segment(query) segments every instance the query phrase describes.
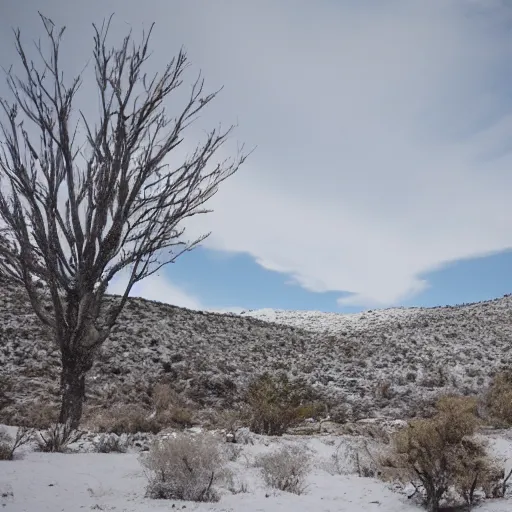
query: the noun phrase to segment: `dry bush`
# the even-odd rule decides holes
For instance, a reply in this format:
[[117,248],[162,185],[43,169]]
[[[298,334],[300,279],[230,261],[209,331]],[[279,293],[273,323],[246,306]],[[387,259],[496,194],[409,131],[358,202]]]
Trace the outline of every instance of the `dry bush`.
[[98,410],[89,417],[86,423],[92,428],[100,432],[109,433],[120,435],[124,433],[131,434],[139,432],[148,432],[157,433],[160,429],[150,417],[151,412],[137,405],[118,404],[111,408]]
[[251,417],[250,412],[246,409],[223,409],[219,410],[215,410],[211,411],[206,421],[211,426],[216,428],[225,430],[227,434],[235,434],[237,430],[249,424]]
[[233,494],[237,494],[248,493],[249,489],[248,485],[245,481],[231,477],[228,480],[227,489]]
[[352,440],[350,444],[343,440],[338,444],[335,451],[331,457],[330,463],[327,470],[335,474],[343,475],[356,473],[359,477],[374,477],[378,475],[379,471],[379,463],[376,457],[371,453],[367,439],[362,438],[358,440]]
[[392,453],[382,460],[383,466],[383,477],[391,479],[397,479],[405,483],[411,483],[422,497],[425,505],[431,511],[438,511],[441,503],[449,491],[454,491],[458,497],[469,505],[474,503],[477,491],[487,494],[489,490],[498,487],[501,473],[487,455],[484,446],[473,437],[479,421],[476,416],[477,400],[473,398],[461,397],[444,397],[437,403],[437,412],[432,418],[413,421],[405,428],[394,434]]
[[120,404],[108,409],[100,409],[90,414],[86,422],[89,427],[97,431],[107,433],[113,433],[120,435],[124,433],[131,434],[142,432],[147,432],[155,434],[168,427],[188,427],[193,425],[193,414],[188,408],[177,406],[167,410],[154,410],[153,412],[138,405]]
[[59,414],[58,405],[38,400],[33,402],[25,403],[17,405],[15,411],[12,412],[12,423],[22,426],[38,429],[47,429],[57,422]]
[[14,387],[12,379],[8,376],[0,375],[0,410],[13,403],[14,399],[10,395],[13,388]]
[[14,438],[10,435],[9,435],[5,429],[0,429],[0,460],[13,460],[14,458],[15,451],[22,446],[28,443],[33,439],[34,431],[31,429],[24,427],[19,427]]
[[493,420],[500,426],[504,426],[507,427],[512,426],[512,371],[499,373],[495,376],[486,397],[488,411]]
[[386,380],[378,382],[375,391],[375,395],[377,399],[384,400],[391,400],[395,396],[395,392],[390,381]]
[[78,441],[82,437],[83,433],[71,428],[69,424],[62,424],[56,423],[56,424],[47,429],[44,433],[39,432],[35,437],[37,445],[38,451],[45,452],[63,452],[67,451],[68,445]]
[[182,405],[182,401],[179,396],[177,392],[170,387],[170,385],[162,383],[157,383],[153,388],[151,392],[152,405],[157,413],[162,413],[160,412],[166,411],[177,405]]
[[246,401],[250,409],[251,416],[250,427],[254,433],[269,435],[283,435],[289,428],[298,424],[306,418],[317,415],[325,409],[324,405],[319,401],[316,392],[309,386],[301,380],[290,381],[284,373],[275,376],[265,373],[255,379],[249,386],[246,396]]
[[188,436],[184,434],[179,434],[174,437],[158,440],[153,443],[148,454],[144,455],[141,459],[141,463],[149,470],[148,479],[147,496],[158,499],[175,499],[202,502],[218,501],[219,497],[215,486],[225,481],[229,474],[226,468],[226,462],[220,442],[211,435]]
[[310,470],[310,458],[303,447],[296,446],[292,447],[283,446],[279,451],[269,454],[262,455],[256,459],[256,466],[261,468],[262,473],[265,483],[273,488],[299,495],[304,494],[306,487],[305,481]]
[[116,434],[111,433],[109,434],[102,434],[99,439],[94,442],[94,450],[98,453],[110,453],[114,452],[119,453],[126,453],[128,449],[128,444],[126,439],[124,439]]
[[11,453],[11,449],[8,443],[4,441],[0,440],[0,461],[10,460],[14,459]]

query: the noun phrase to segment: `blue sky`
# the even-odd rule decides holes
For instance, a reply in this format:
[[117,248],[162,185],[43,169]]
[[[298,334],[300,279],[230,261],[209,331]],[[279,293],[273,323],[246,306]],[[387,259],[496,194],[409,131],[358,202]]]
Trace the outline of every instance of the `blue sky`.
[[[512,186],[512,3],[499,0],[339,0],[295,0],[244,2],[237,0],[178,0],[171,2],[156,0],[92,0],[76,3],[59,0],[45,0],[45,14],[68,28],[61,65],[75,74],[91,56],[92,24],[115,12],[111,42],[119,41],[131,26],[135,34],[155,20],[150,71],[157,71],[184,45],[192,64],[184,88],[201,68],[209,90],[225,87],[214,103],[188,131],[179,154],[170,156],[169,163],[177,162],[201,140],[206,130],[218,124],[238,124],[236,135],[217,156],[230,157],[239,140],[257,148],[239,172],[224,183],[208,204],[215,212],[193,218],[186,226],[189,239],[211,232],[202,249],[184,255],[177,263],[136,286],[132,294],[194,308],[231,309],[280,308],[351,312],[400,305],[442,305],[489,299],[512,291],[512,219],[510,201]],[[28,0],[3,4],[0,20],[0,63],[7,68],[15,58],[10,27],[19,27],[32,39],[42,32],[37,13],[41,2]],[[94,113],[94,88],[84,85],[81,98],[85,111]],[[125,281],[122,276],[112,283],[111,292],[122,292]]]
[[[306,290],[281,273],[269,271],[256,264],[249,255],[231,255],[221,252],[199,248],[180,259],[165,271],[166,277],[206,307],[233,309],[257,309],[264,308],[314,310],[351,313],[361,311],[368,308],[353,306],[341,306],[336,303],[341,294],[336,292],[317,293]],[[512,252],[504,252],[495,255],[456,262],[424,276],[429,281],[429,287],[419,294],[398,304],[404,306],[439,306],[481,301],[498,297],[512,292]]]

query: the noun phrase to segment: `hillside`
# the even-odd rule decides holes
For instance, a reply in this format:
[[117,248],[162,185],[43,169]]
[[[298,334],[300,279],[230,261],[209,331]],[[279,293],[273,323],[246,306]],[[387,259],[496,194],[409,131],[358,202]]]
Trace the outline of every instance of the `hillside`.
[[[480,392],[496,369],[512,364],[512,297],[505,297],[492,301],[456,307],[425,309],[400,309],[369,312],[357,315],[345,315],[303,312],[256,311],[239,315],[198,312],[140,299],[130,299],[117,327],[101,352],[98,360],[88,378],[88,404],[147,403],[154,383],[164,380],[201,408],[213,406],[225,408],[237,403],[249,379],[264,371],[287,371],[292,376],[304,378],[342,411],[355,418],[383,415],[397,417],[415,415],[433,395],[443,391]],[[34,401],[57,403],[59,378],[59,355],[33,313],[23,289],[3,279],[0,304],[0,419],[8,420],[24,415]]]

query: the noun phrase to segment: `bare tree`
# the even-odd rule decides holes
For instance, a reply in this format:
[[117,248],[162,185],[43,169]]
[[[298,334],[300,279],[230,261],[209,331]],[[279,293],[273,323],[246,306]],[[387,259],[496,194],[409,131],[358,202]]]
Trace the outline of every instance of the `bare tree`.
[[[183,50],[157,74],[149,76],[146,72],[152,27],[137,44],[129,32],[118,47],[110,47],[107,42],[110,20],[94,28],[93,58],[95,74],[95,93],[99,95],[100,113],[93,121],[75,107],[77,93],[82,83],[82,73],[66,85],[59,58],[64,28],[58,30],[51,20],[41,15],[50,50],[45,52],[41,44],[36,44],[38,60],[35,64],[25,52],[19,29],[13,33],[23,72],[20,76],[8,69],[6,78],[14,100],[0,100],[4,115],[1,120],[0,181],[0,270],[24,285],[35,313],[44,324],[52,329],[62,357],[60,422],[76,428],[80,421],[85,393],[85,375],[92,367],[97,350],[107,338],[126,302],[133,285],[193,248],[208,235],[188,242],[184,237],[183,220],[207,212],[203,204],[215,194],[220,183],[237,171],[246,158],[242,147],[234,158],[215,163],[211,160],[233,130],[213,129],[191,154],[171,167],[168,157],[183,141],[186,129],[219,92],[205,94],[203,78],[197,78],[177,116],[166,115],[166,101],[181,86],[188,61]],[[129,276],[126,290],[118,300],[104,300],[108,285],[121,271]]]

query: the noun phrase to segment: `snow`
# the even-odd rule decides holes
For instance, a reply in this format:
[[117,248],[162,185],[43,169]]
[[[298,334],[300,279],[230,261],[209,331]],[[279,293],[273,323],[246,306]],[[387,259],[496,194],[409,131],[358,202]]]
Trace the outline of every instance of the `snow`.
[[[230,465],[238,481],[248,484],[248,493],[232,494],[226,489],[221,490],[222,496],[220,502],[207,504],[149,499],[144,497],[146,479],[137,453],[115,454],[82,453],[60,454],[44,454],[27,451],[17,460],[10,462],[0,462],[0,509],[10,512],[75,512],[87,510],[134,512],[168,511],[172,508],[206,512],[263,512],[356,512],[414,512],[421,509],[404,496],[378,480],[359,477],[353,474],[337,474],[328,470],[328,464],[339,442],[349,439],[331,435],[309,437],[293,436],[277,439],[258,436],[254,445],[243,445],[242,454]],[[299,443],[305,445],[314,456],[314,468],[309,477],[307,493],[299,496],[266,488],[257,469],[251,463],[258,454],[276,449],[284,443]],[[507,464],[512,464],[512,431],[490,435],[489,440],[496,454],[509,459]],[[512,509],[512,498],[506,500],[491,500],[474,509],[478,512],[506,512]]]
[[[182,401],[192,410],[207,414],[209,409],[220,410],[240,406],[248,383],[258,373],[268,372],[274,374],[284,371],[314,387],[326,402],[340,406],[330,415],[334,418],[354,420],[379,417],[403,419],[417,414],[431,405],[438,395],[449,393],[480,395],[497,371],[512,366],[511,337],[512,297],[508,296],[496,300],[455,307],[374,310],[350,315],[302,311],[281,311],[269,309],[246,312],[240,315],[224,315],[193,311],[138,299],[129,300],[113,332],[100,351],[93,367],[87,377],[88,408],[94,409],[109,406],[114,396],[118,404],[148,404],[154,383],[169,380]],[[0,421],[37,423],[36,413],[47,417],[58,408],[60,360],[59,352],[34,314],[23,289],[11,282],[4,281],[0,298],[0,400],[6,404],[0,411]]]
[[358,313],[337,313],[314,311],[288,310],[277,310],[269,308],[245,311],[240,315],[250,317],[269,322],[309,330],[309,331],[336,334],[349,330],[354,333],[372,328],[384,328],[399,321],[410,321],[430,310],[426,308],[392,308],[366,311]]

